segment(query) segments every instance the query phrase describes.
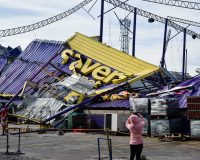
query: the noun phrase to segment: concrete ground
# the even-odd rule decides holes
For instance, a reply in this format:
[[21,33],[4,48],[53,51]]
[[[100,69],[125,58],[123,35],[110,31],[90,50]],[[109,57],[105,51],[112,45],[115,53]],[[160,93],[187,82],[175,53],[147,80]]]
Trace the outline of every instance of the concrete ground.
[[[87,133],[67,132],[60,136],[55,132],[48,132],[44,134],[32,133],[21,134],[21,152],[26,153],[19,156],[13,155],[9,155],[1,154],[6,152],[6,136],[0,136],[0,160],[98,160],[98,147],[97,138],[106,138],[106,135],[102,134],[95,133]],[[180,141],[162,142],[157,138],[150,138],[144,137],[144,148],[142,154],[146,155],[148,159],[155,160],[200,160],[200,141]],[[110,136],[112,143],[112,150],[113,160],[129,160],[129,135],[125,136]],[[10,135],[9,140],[9,152],[13,153],[17,151],[18,139],[18,135]],[[101,156],[101,160],[109,160],[109,156],[108,149],[106,141],[102,140],[100,142]]]

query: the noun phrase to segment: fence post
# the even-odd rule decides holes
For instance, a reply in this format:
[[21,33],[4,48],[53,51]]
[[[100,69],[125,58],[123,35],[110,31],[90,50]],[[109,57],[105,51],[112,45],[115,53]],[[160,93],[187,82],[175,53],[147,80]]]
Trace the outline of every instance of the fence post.
[[19,134],[18,139],[18,147],[17,154],[25,154],[23,153],[22,153],[20,149],[21,139],[21,130],[22,129],[18,128],[19,129],[19,133],[18,136]]
[[99,138],[98,139],[98,154],[99,158],[97,159],[101,160],[100,149],[100,139],[105,140],[107,141],[109,146],[110,146],[109,149],[109,154],[110,160],[112,160],[112,145],[111,147],[112,144],[111,139]]
[[6,144],[7,142],[6,147],[6,153],[4,154],[8,155],[9,153],[9,131],[7,127],[7,132],[6,137],[7,135],[7,139]]
[[111,149],[110,144],[111,146],[109,136],[109,128],[106,128],[107,142],[108,148],[110,159],[111,160],[112,160]]
[[99,160],[100,160],[100,138],[98,138],[98,154]]

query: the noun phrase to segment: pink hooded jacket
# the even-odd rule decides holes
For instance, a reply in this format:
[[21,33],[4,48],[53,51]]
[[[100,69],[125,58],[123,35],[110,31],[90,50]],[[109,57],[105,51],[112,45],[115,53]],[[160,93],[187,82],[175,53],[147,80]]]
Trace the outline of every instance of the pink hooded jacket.
[[145,124],[145,122],[141,114],[140,113],[139,117],[136,115],[132,115],[127,119],[126,123],[126,127],[129,129],[130,133],[130,144],[134,145],[143,144],[142,135],[142,131]]

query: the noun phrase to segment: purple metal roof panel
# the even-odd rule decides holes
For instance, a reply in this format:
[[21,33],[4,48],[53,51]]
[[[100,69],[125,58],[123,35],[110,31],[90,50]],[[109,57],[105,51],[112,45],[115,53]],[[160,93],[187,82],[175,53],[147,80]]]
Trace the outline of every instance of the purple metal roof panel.
[[[22,101],[23,100],[13,100],[12,103],[16,104],[14,105],[19,105]],[[6,103],[10,101],[5,99],[0,99],[1,104],[2,102]]]
[[87,107],[91,109],[98,108],[98,109],[105,108],[103,109],[108,108],[116,108],[125,109],[123,108],[129,109],[130,107],[130,105],[129,100],[115,100],[111,101],[107,101],[98,103],[91,104],[93,105],[91,105]]
[[183,94],[179,97],[179,102],[180,108],[187,108],[187,97],[192,96],[199,96],[200,94],[200,75],[197,76],[191,79],[185,81],[179,84],[178,86],[183,86],[192,85],[193,87],[194,88],[190,91]]
[[[57,52],[61,52],[64,48],[63,44],[62,42],[52,41],[46,41],[36,40],[31,42],[25,50],[20,54],[19,58],[22,58],[14,61],[5,72],[1,75],[0,80],[0,92],[6,94],[16,94],[21,88],[27,80],[41,68],[41,66],[49,60],[49,58]],[[46,73],[42,72],[36,76],[33,80],[35,82],[39,82],[40,80],[40,84],[45,82],[52,78],[53,77],[48,77]],[[51,62],[57,65],[57,63],[61,63],[62,58],[59,55],[58,58],[56,58]],[[56,72],[54,68],[49,65],[44,69]],[[59,73],[54,73],[57,74]]]
[[3,57],[1,58],[0,59],[0,72],[1,72],[7,63],[7,59]]
[[179,84],[178,86],[182,86],[191,85],[195,85],[196,83],[200,83],[200,75],[196,76],[191,79],[185,81]]

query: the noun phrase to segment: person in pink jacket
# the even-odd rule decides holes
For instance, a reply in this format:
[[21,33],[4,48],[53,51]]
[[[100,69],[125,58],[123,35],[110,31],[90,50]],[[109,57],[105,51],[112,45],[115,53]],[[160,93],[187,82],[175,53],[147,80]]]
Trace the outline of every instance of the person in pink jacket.
[[129,129],[130,133],[130,160],[134,160],[135,154],[136,156],[136,160],[141,160],[140,157],[142,152],[143,146],[142,131],[145,124],[145,122],[142,115],[139,112],[136,116],[136,114],[132,114],[127,120],[125,126]]

